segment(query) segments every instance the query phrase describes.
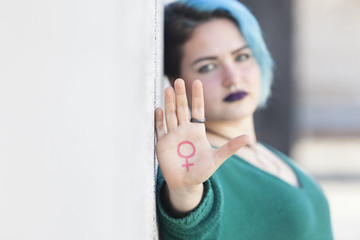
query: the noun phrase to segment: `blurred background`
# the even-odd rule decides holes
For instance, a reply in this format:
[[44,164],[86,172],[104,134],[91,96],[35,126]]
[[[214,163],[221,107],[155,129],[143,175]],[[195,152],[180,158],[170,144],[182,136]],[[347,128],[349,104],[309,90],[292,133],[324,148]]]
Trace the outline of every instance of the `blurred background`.
[[276,65],[273,93],[267,109],[258,111],[256,115],[256,124],[260,139],[271,144],[291,156],[304,169],[317,179],[328,198],[330,205],[335,239],[348,240],[359,239],[360,233],[360,96],[360,39],[360,1],[356,0],[243,0],[259,20],[264,32],[264,36],[269,48],[273,55]]

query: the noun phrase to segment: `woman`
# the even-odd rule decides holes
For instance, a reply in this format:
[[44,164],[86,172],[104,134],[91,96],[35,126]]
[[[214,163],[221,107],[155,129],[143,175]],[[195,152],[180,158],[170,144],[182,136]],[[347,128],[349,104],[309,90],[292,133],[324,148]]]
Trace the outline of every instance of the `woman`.
[[[255,18],[243,5],[235,0],[192,0],[176,2],[167,6],[165,10],[165,72],[173,86],[165,89],[165,116],[167,132],[165,131],[162,108],[155,111],[156,130],[158,139],[156,148],[160,169],[157,186],[157,206],[160,237],[165,239],[332,239],[332,235],[328,205],[326,199],[318,185],[283,154],[263,143],[258,142],[255,131],[253,116],[256,109],[264,107],[269,96],[272,78],[272,60],[262,38],[261,31]],[[188,109],[188,102],[191,109],[191,121]]]

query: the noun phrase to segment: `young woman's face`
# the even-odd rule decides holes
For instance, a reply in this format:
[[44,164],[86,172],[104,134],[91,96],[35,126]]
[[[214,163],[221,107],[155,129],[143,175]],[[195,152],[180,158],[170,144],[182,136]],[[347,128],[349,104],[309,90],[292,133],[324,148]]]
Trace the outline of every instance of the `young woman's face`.
[[197,26],[191,37],[183,46],[183,57],[181,63],[181,77],[185,80],[187,93],[191,104],[191,86],[193,81],[197,79],[201,80],[203,84],[205,105],[205,112],[207,120],[236,120],[241,118],[248,117],[253,114],[259,104],[261,89],[261,73],[259,65],[253,56],[251,50],[235,24],[231,20],[225,19],[215,19]]

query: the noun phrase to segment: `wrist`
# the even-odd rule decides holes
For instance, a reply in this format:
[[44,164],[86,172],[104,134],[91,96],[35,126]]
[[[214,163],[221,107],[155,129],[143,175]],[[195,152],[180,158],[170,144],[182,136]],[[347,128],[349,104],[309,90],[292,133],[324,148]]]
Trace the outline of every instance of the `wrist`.
[[189,187],[173,189],[165,185],[164,193],[168,208],[174,216],[178,217],[182,217],[187,215],[191,211],[195,209],[201,202],[203,196],[204,188],[203,183],[198,185]]
[[198,195],[200,192],[202,195],[203,187],[203,183],[197,185],[180,188],[172,188],[170,187],[166,184],[167,191],[173,196],[180,197],[187,197],[193,195]]

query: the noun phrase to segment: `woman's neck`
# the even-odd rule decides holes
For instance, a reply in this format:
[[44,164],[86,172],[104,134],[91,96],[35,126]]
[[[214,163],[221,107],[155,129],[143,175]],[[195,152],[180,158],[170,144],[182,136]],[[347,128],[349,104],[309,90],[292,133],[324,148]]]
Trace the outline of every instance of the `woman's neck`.
[[252,116],[238,120],[230,121],[220,121],[206,120],[206,128],[208,132],[209,133],[217,135],[221,137],[233,138],[240,135],[245,134],[249,136],[250,138],[249,144],[254,144],[258,141],[257,140],[255,132],[255,128],[254,123],[253,116]]

